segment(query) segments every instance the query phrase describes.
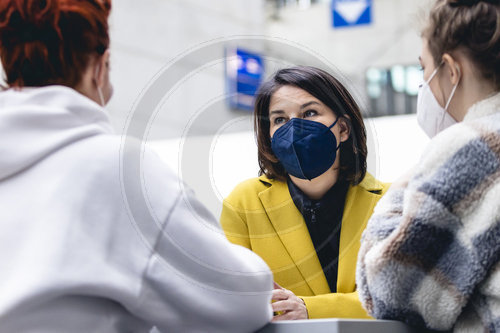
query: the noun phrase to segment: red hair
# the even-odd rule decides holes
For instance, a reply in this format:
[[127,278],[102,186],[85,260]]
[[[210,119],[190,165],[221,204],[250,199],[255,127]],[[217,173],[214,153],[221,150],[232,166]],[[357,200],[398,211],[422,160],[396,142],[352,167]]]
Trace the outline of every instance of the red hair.
[[111,7],[111,0],[1,0],[0,5],[0,58],[6,77],[6,82],[10,87],[41,86],[59,84],[74,87],[79,84],[93,54],[103,54],[109,46],[108,18]]

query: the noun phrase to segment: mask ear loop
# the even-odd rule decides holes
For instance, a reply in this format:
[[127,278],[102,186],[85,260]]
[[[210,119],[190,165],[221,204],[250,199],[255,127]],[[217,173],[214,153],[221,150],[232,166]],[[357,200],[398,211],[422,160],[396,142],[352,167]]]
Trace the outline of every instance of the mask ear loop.
[[97,77],[99,73],[100,67],[100,66],[96,68],[95,76],[96,78],[96,86],[98,94],[100,99],[101,105],[103,107],[105,107],[106,103],[105,102],[104,96],[102,90],[99,86],[97,82]]
[[340,117],[341,116],[337,116],[337,118],[332,125],[328,127],[328,131],[329,130],[334,127],[337,123]]
[[440,64],[434,71],[429,78],[425,83],[425,84],[429,85],[431,81],[437,74],[443,63],[440,63]]
[[432,80],[437,74],[439,70],[443,64],[443,62],[441,62],[435,69],[431,75],[428,80],[423,83],[419,85],[419,88],[421,88],[425,85],[429,85]]
[[[329,127],[328,126],[328,130],[329,130],[335,126],[340,118],[340,116],[337,116],[337,118],[333,124]],[[337,145],[336,150],[337,151],[338,151],[340,147],[341,143],[341,142]]]
[[448,108],[454,95],[460,81],[461,75],[460,69],[457,64],[456,67],[456,68],[458,72],[459,76],[459,80],[455,86],[453,88],[450,96],[444,108],[446,112]]
[[456,68],[459,74],[459,80],[455,86],[453,87],[449,98],[444,108],[444,112],[443,112],[441,120],[439,126],[441,129],[444,122],[445,116],[448,111],[447,111],[450,104],[455,93],[457,88],[460,81],[461,75],[460,69],[457,64],[456,67]]

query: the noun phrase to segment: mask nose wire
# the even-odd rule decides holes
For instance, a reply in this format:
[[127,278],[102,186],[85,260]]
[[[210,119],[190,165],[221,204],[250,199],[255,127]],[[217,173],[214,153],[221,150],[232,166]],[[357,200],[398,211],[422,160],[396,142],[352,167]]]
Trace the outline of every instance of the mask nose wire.
[[[295,117],[291,119],[285,124],[276,130],[270,138],[271,142],[273,141],[274,137],[277,133],[280,130],[290,123],[294,119],[300,119]],[[334,122],[331,126],[328,127],[328,131],[329,130],[335,126],[340,118],[340,116],[337,116],[336,120]],[[339,149],[340,145],[340,143],[338,147],[337,145],[337,150]]]

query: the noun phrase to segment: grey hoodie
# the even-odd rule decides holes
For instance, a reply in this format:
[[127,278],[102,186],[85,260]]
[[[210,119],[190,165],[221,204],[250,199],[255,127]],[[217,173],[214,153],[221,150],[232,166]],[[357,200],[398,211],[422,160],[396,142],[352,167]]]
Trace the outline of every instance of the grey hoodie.
[[137,141],[114,135],[105,112],[100,106],[70,88],[58,86],[0,92],[0,332],[147,332],[155,325],[160,331],[179,332],[213,331],[242,332],[254,331],[270,320],[272,313],[269,305],[272,286],[272,276],[267,266],[258,256],[243,248],[229,243],[219,228],[218,223],[156,156]]

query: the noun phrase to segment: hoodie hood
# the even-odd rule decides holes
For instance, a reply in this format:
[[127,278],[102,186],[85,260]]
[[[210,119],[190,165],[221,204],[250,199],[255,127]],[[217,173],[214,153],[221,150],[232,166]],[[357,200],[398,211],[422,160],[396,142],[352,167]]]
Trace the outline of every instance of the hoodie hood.
[[0,92],[0,180],[7,178],[35,164],[52,153],[82,139],[101,134],[112,134],[112,128],[106,111],[96,103],[71,88],[60,86],[49,86],[40,88],[24,88],[19,90],[11,89]]

